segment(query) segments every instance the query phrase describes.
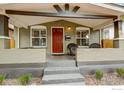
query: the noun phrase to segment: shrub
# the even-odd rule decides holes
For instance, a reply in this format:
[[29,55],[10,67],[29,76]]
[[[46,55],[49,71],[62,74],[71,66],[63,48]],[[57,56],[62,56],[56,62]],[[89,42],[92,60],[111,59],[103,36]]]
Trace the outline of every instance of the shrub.
[[104,75],[103,71],[99,70],[96,70],[95,75],[96,79],[101,80],[103,77],[103,73]]
[[124,69],[123,68],[119,68],[117,69],[116,70],[117,74],[121,77],[124,78]]
[[5,79],[5,75],[0,75],[0,85],[2,85],[2,84]]
[[28,85],[31,80],[32,76],[32,74],[30,73],[26,74],[25,74],[20,77],[19,76],[19,81],[21,85]]

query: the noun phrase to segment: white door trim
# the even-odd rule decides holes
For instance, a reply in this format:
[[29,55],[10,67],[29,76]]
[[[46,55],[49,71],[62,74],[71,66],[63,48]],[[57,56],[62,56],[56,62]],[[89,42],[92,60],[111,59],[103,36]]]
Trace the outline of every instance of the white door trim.
[[[52,26],[51,29],[51,54],[64,54],[64,27],[60,26]],[[53,53],[53,46],[52,48],[53,45],[52,39],[53,40],[52,36],[53,38],[52,33],[52,29],[54,28],[62,28],[63,30],[63,52],[61,53]]]

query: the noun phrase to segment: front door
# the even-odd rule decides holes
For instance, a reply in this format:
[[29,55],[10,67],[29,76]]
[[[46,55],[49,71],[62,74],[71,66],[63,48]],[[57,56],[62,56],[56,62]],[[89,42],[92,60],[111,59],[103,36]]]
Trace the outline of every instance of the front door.
[[52,28],[52,53],[54,54],[58,54],[63,53],[63,28]]

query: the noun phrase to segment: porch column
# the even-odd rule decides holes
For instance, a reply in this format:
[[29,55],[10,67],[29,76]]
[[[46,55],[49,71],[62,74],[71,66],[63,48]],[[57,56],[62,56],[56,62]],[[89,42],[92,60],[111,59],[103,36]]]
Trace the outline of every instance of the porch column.
[[0,15],[0,49],[9,48],[10,48],[10,41],[9,37],[8,24],[8,20],[9,18],[8,17],[4,15]]
[[114,22],[114,34],[113,47],[116,48],[124,48],[124,36],[122,27],[123,25],[122,26],[123,21],[122,20],[118,20]]

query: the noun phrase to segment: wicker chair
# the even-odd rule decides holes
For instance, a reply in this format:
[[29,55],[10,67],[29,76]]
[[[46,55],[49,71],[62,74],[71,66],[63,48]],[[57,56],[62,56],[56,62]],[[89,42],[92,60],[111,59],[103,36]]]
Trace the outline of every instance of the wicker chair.
[[88,47],[91,48],[101,48],[101,45],[97,43],[93,43]]
[[68,44],[67,48],[68,52],[68,55],[70,55],[74,56],[76,52],[77,44],[73,43],[69,43],[71,44]]

